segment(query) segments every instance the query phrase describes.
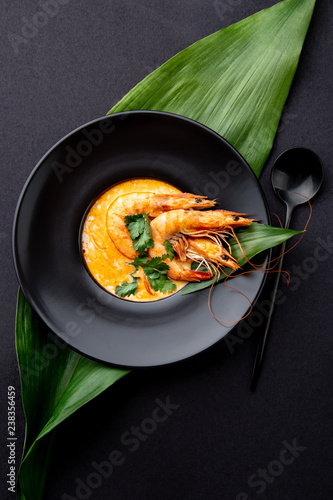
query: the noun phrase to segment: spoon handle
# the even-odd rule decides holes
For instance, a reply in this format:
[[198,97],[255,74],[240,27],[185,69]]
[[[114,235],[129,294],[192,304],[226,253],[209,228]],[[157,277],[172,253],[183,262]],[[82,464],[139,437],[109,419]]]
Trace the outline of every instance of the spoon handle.
[[[264,332],[262,336],[259,341],[256,354],[252,373],[251,384],[251,391],[254,392],[256,388],[259,377],[261,370],[265,349],[267,343],[268,333],[272,318],[275,302],[276,295],[278,288],[280,277],[281,272],[278,272],[275,280],[273,289],[271,295],[271,302],[268,314],[266,321]],[[293,207],[287,206],[286,220],[284,226],[287,230],[289,228]],[[283,263],[283,255],[285,251],[286,243],[287,242],[283,242],[281,249],[281,256],[278,267],[278,271],[281,271]]]

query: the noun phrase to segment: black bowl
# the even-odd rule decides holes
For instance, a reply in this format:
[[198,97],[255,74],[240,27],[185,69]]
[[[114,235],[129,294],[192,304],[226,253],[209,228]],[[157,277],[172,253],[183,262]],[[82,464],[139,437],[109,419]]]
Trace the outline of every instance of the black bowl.
[[[88,273],[82,259],[80,244],[80,232],[85,213],[95,199],[106,189],[117,182],[136,177],[152,177],[171,183],[183,191],[207,195],[220,201],[220,208],[246,213],[266,224],[270,222],[265,197],[253,172],[241,155],[222,137],[201,124],[177,115],[151,111],[134,111],[102,117],[80,127],[65,137],[50,149],[33,170],[20,196],[15,217],[13,241],[14,260],[18,279],[27,301],[53,331],[72,348],[94,359],[120,366],[134,367],[163,365],[190,357],[213,345],[230,331],[234,325],[221,325],[211,315],[208,309],[208,289],[184,297],[180,292],[156,302],[137,303],[124,300],[110,294],[99,286]],[[215,314],[227,322],[238,321],[246,313],[249,304],[244,297],[220,284],[215,287],[212,303]],[[244,292],[253,303],[263,285],[264,274],[255,273],[234,279],[233,286]]]

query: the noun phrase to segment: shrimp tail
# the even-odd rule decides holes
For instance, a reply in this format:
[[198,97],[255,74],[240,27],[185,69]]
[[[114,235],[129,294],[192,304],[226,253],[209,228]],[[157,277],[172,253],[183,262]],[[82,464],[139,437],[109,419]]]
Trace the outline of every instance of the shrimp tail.
[[188,281],[198,281],[207,280],[213,277],[213,273],[209,271],[202,271],[190,270],[186,272],[185,273]]
[[200,281],[207,280],[213,277],[213,273],[209,271],[205,272],[205,271],[192,270],[188,269],[182,269],[182,270],[175,273],[174,274],[173,269],[169,269],[167,273],[168,277],[175,280],[194,282]]

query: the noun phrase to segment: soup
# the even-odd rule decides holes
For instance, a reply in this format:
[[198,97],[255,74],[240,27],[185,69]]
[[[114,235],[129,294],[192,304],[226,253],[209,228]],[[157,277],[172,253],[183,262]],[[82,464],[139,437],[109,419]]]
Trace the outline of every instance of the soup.
[[[175,187],[162,181],[147,178],[143,179],[137,179],[127,180],[111,187],[99,196],[90,209],[86,216],[83,227],[82,234],[82,255],[87,268],[90,274],[99,285],[112,294],[116,295],[115,290],[117,286],[126,281],[131,282],[132,278],[131,274],[134,270],[133,266],[128,264],[131,260],[120,252],[116,247],[109,236],[106,227],[107,212],[110,205],[115,199],[124,194],[139,192],[149,192],[163,194],[178,194],[182,192]],[[155,301],[170,295],[184,286],[187,283],[183,281],[175,281],[176,290],[166,294],[153,290],[145,284],[144,271],[140,268],[134,275],[140,278],[138,281],[138,289],[136,294],[124,297],[126,300],[135,301]]]

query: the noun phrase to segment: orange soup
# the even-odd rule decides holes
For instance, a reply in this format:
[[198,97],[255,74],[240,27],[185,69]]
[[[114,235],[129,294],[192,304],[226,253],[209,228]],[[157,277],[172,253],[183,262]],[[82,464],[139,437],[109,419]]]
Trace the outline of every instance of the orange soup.
[[[123,255],[116,247],[109,236],[106,227],[107,212],[110,205],[115,199],[122,195],[137,192],[150,192],[162,194],[176,194],[182,191],[169,184],[158,180],[148,179],[134,179],[122,182],[113,186],[99,196],[89,211],[84,222],[82,233],[82,252],[85,263],[91,275],[99,285],[109,292],[115,295],[115,291],[116,287],[125,281],[132,282],[131,274],[134,270],[134,266],[127,264],[131,259]],[[165,294],[157,291],[147,289],[144,283],[144,271],[140,268],[134,275],[140,278],[138,281],[138,289],[136,294],[124,298],[131,301],[152,301],[161,299],[174,293],[185,285],[187,282],[179,281],[175,281],[176,287],[176,291]]]

